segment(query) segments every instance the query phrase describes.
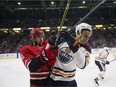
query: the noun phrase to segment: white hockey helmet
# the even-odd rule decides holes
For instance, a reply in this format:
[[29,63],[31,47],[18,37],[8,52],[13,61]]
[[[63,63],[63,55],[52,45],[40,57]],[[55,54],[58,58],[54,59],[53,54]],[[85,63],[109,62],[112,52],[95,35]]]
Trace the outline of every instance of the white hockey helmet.
[[[81,32],[84,28],[85,29],[91,30],[90,31],[92,34],[92,29],[91,25],[90,25],[86,23],[81,23],[76,26],[76,30],[75,31],[77,36],[80,37],[81,36]],[[79,31],[79,36],[78,34]]]
[[104,47],[103,50],[109,50],[109,48],[108,47]]

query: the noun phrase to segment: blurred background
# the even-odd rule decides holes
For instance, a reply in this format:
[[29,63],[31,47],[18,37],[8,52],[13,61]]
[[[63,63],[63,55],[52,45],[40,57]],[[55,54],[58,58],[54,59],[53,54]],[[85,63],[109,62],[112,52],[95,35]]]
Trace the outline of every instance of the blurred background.
[[[0,0],[0,54],[5,53],[15,53],[18,49],[19,51],[22,46],[29,44],[30,39],[29,34],[30,30],[34,28],[35,27],[40,27],[45,32],[46,36],[46,38],[48,38],[53,34],[57,33],[62,17],[63,14],[68,0]],[[85,22],[91,24],[93,28],[93,35],[89,41],[88,44],[91,48],[102,48],[105,46],[109,47],[110,48],[115,48],[116,46],[116,0],[108,0],[98,8],[89,16],[82,22]],[[86,15],[90,12],[92,8],[99,4],[102,0],[71,0],[70,7],[69,7],[67,15],[62,28],[65,30],[69,30],[69,28],[73,26]],[[75,35],[75,31],[70,34]]]
[[[34,28],[40,27],[45,33],[47,39],[52,35],[57,33],[58,30],[60,25],[65,8],[68,0],[0,0],[0,71],[0,87],[29,87],[29,72],[26,68],[22,62],[22,61],[18,52],[19,52],[20,48],[25,45],[30,44],[30,31]],[[84,70],[77,69],[76,80],[77,82],[79,87],[91,87],[95,87],[95,86],[92,82],[92,81],[96,76],[99,71],[98,70],[94,63],[94,59],[102,49],[104,47],[109,47],[109,50],[110,54],[108,58],[109,61],[114,59],[114,56],[111,54],[116,54],[116,0],[71,0],[70,6],[62,27],[63,30],[69,30],[72,35],[76,36],[75,35],[74,29],[69,29],[71,28],[91,11],[96,6],[103,1],[107,1],[101,5],[82,21],[92,25],[93,30],[93,34],[88,43],[87,43],[92,49],[92,51],[90,63],[88,67],[83,71]],[[116,63],[112,62],[109,67],[108,65],[107,67],[107,71],[105,79],[100,85],[100,86],[105,87],[115,87],[116,85],[116,68],[115,70]],[[8,60],[11,59],[13,60]]]

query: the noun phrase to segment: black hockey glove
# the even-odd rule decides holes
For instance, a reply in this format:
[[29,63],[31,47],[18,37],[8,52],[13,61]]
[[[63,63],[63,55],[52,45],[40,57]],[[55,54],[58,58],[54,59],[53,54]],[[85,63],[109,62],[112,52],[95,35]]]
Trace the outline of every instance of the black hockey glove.
[[57,35],[55,35],[51,36],[48,40],[48,43],[52,46],[57,46],[61,43],[66,41],[63,37],[59,37],[58,33]]
[[55,43],[56,39],[56,35],[52,35],[48,40],[48,42],[52,47]]
[[108,61],[106,61],[106,64],[109,65],[111,63]]
[[79,44],[77,40],[71,35],[70,34],[69,32],[65,31],[61,31],[60,36],[61,37],[65,38],[67,43],[68,43],[68,44],[70,48],[73,52],[74,53],[78,50],[79,46]]
[[60,37],[62,37],[66,39],[67,42],[68,40],[72,42],[76,41],[75,40],[75,39],[72,35],[71,36],[69,32],[65,31],[61,31],[60,33]]

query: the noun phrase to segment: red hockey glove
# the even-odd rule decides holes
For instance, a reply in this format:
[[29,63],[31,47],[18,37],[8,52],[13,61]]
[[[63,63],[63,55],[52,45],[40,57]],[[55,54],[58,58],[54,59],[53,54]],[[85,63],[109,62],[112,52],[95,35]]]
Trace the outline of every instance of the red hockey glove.
[[42,51],[41,57],[40,57],[43,62],[46,63],[51,67],[53,66],[56,60],[56,59],[58,52],[58,48],[56,48],[52,50],[51,51],[51,47],[48,48]]

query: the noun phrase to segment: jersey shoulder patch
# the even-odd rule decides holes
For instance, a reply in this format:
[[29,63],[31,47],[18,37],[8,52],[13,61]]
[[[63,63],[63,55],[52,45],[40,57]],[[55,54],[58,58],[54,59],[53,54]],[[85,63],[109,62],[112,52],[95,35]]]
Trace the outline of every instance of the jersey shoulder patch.
[[73,53],[70,49],[69,47],[65,46],[66,47],[61,47],[58,51],[58,60],[61,62],[66,64],[67,63],[71,62],[73,59]]

